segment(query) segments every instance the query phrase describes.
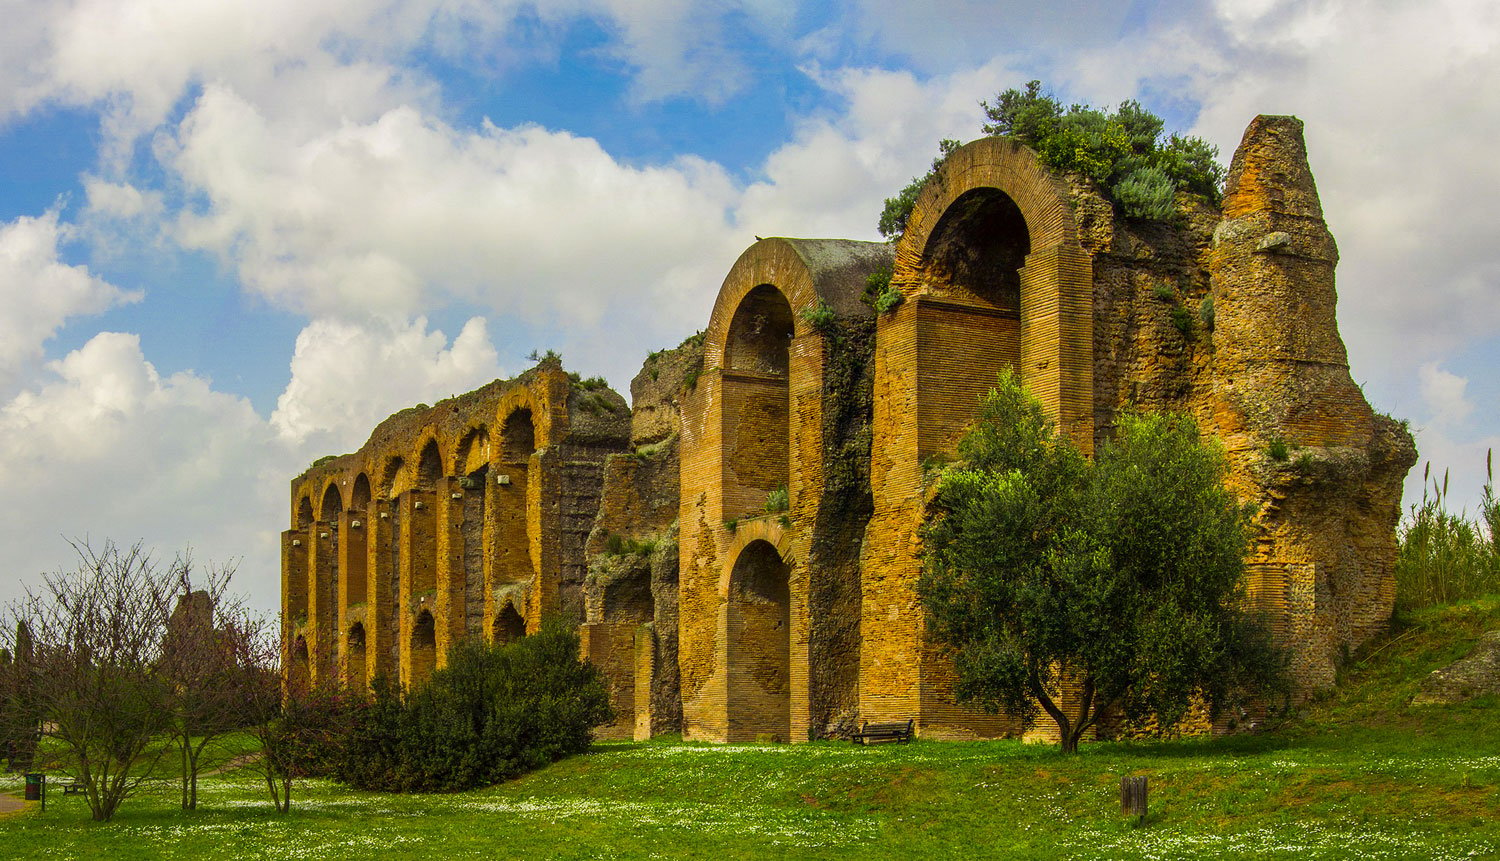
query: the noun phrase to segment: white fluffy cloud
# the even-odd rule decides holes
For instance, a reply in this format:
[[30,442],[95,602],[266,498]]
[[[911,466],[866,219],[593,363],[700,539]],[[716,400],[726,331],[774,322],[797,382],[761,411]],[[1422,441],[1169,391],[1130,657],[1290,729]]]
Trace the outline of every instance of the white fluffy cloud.
[[653,300],[683,261],[723,240],[732,189],[721,168],[691,158],[667,167],[632,168],[616,161],[593,140],[538,128],[457,130],[408,106],[394,107],[369,123],[343,123],[316,130],[274,122],[236,92],[216,85],[203,94],[179,130],[166,160],[207,204],[183,217],[179,233],[184,244],[220,253],[236,267],[244,284],[280,305],[314,315],[410,315],[436,302],[467,300],[534,321],[553,318],[590,325],[618,302]]
[[812,71],[822,86],[845,101],[846,107],[835,115],[813,117],[797,125],[792,141],[772,153],[764,165],[764,178],[746,189],[736,209],[736,222],[757,235],[879,239],[875,229],[883,200],[927,170],[942,138],[970,139],[978,135],[980,98],[1014,82],[1017,76],[1001,59],[967,71],[920,80],[910,72],[873,69],[842,69],[826,72]]
[[269,421],[282,439],[308,452],[335,453],[357,449],[380,420],[401,408],[470,390],[503,375],[483,317],[470,319],[450,345],[442,331],[429,331],[425,317],[404,324],[381,320],[361,324],[329,319],[314,320],[299,334],[291,364],[291,379]]
[[100,313],[116,303],[138,301],[141,293],[124,291],[93,275],[85,265],[70,265],[59,259],[59,246],[69,234],[68,226],[60,224],[55,209],[37,217],[22,217],[0,226],[0,302],[6,310],[0,317],[0,393],[7,391],[29,365],[43,357],[43,346],[71,316]]
[[[13,504],[0,529],[14,576],[29,580],[70,560],[64,537],[110,538],[127,543],[142,539],[167,554],[191,543],[201,559],[224,562],[243,556],[239,588],[252,594],[261,606],[272,607],[279,582],[275,533],[285,518],[283,488],[296,460],[245,399],[214,391],[204,379],[188,373],[162,377],[142,355],[135,335],[104,332],[47,368],[45,378],[0,406],[0,484]],[[20,583],[7,579],[0,598],[14,597]]]

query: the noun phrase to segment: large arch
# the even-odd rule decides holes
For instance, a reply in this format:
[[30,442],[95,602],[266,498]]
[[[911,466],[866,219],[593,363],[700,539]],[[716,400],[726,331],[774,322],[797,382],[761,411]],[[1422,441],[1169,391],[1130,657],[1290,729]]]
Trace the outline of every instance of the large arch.
[[791,619],[791,569],[772,543],[757,539],[741,549],[728,573],[726,643],[727,683],[727,738],[731,741],[762,740],[790,741],[792,725]]
[[[1009,138],[989,137],[971,142],[952,153],[920,194],[897,247],[893,281],[908,299],[920,298],[993,308],[1019,319],[1018,343],[1014,362],[1028,388],[1041,400],[1059,427],[1087,452],[1093,449],[1093,305],[1092,260],[1079,241],[1071,197],[1065,183],[1028,148]],[[971,354],[969,376],[982,377],[985,392],[1006,356],[1003,350],[975,357]],[[964,380],[949,380],[948,390],[973,388]],[[1015,295],[1013,311],[1008,294]]]
[[347,562],[344,577],[344,609],[346,613],[353,608],[368,601],[368,515],[372,498],[371,484],[366,473],[360,472],[356,477],[350,494],[349,513],[349,533],[344,539],[348,545],[346,556]]
[[830,494],[826,459],[862,449],[865,417],[858,407],[867,396],[868,339],[863,336],[873,311],[863,300],[869,276],[892,265],[893,251],[886,243],[776,238],[757,241],[741,255],[723,281],[704,335],[704,370],[682,400],[681,487],[679,514],[679,660],[685,734],[691,737],[723,739],[733,736],[725,703],[728,590],[724,583],[743,537],[768,527],[786,532],[785,554],[816,561],[792,568],[791,605],[806,608],[789,619],[793,666],[797,668],[788,726],[768,731],[784,739],[806,740],[808,726],[824,727],[833,715],[856,706],[858,628],[816,624],[813,616],[826,611],[857,615],[860,592],[858,558],[846,552],[812,552],[812,548],[857,545],[867,511],[849,496],[862,494],[862,479],[844,463],[835,467],[854,480]]
[[1079,242],[1071,196],[1065,183],[1024,146],[1005,138],[985,138],[956,149],[921,191],[898,247],[892,281],[905,301],[878,319],[870,476],[874,510],[863,540],[859,711],[869,721],[914,718],[925,735],[995,736],[1014,731],[1011,723],[954,705],[952,663],[923,641],[924,620],[915,590],[922,563],[912,537],[920,533],[925,462],[951,454],[1001,369],[1013,368],[1058,424],[1086,453],[1093,449],[1093,260]]

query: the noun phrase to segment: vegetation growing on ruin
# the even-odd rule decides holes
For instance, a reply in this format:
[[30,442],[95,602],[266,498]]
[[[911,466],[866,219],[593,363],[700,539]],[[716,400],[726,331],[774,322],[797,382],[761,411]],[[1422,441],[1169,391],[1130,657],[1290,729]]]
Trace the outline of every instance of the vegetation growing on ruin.
[[895,309],[903,300],[902,294],[892,283],[893,270],[889,265],[878,268],[867,276],[864,290],[860,300],[878,314],[887,313]]
[[[1059,172],[1081,176],[1098,184],[1126,217],[1162,221],[1177,217],[1176,192],[1197,194],[1217,204],[1227,171],[1218,160],[1218,149],[1202,138],[1172,134],[1164,136],[1165,122],[1133,100],[1122,101],[1113,112],[1078,103],[1065,107],[1035,79],[1022,90],[1011,88],[999,94],[993,103],[986,101],[980,103],[988,122],[982,125],[983,134],[1012,137],[1034,150],[1044,164]],[[961,143],[947,138],[939,143],[939,153],[927,174],[915,179],[885,203],[878,225],[883,236],[896,237],[903,233],[919,193]]]
[[[255,772],[232,764],[246,744],[225,746],[215,763],[230,770],[204,778],[197,812],[180,812],[174,787],[152,783],[107,826],[89,826],[86,801],[51,789],[45,814],[35,806],[3,822],[6,853],[16,857],[237,859],[258,857],[380,859],[487,857],[973,858],[977,847],[1002,847],[1009,856],[1036,858],[1213,858],[1486,857],[1500,850],[1500,713],[1495,696],[1453,706],[1410,706],[1420,678],[1466,653],[1483,632],[1500,627],[1500,600],[1489,599],[1402,614],[1395,630],[1354,656],[1338,690],[1292,721],[1257,734],[1211,739],[1086,744],[1076,756],[1062,757],[1052,747],[1014,742],[923,742],[866,748],[839,741],[790,746],[691,744],[672,739],[604,744],[524,777],[482,790],[421,796],[358,791],[318,778],[299,782],[300,803],[284,816],[272,813]],[[1150,806],[1145,827],[1135,827],[1120,813],[1118,782],[1122,774],[1148,777]],[[21,775],[0,776],[0,789],[19,795]]]

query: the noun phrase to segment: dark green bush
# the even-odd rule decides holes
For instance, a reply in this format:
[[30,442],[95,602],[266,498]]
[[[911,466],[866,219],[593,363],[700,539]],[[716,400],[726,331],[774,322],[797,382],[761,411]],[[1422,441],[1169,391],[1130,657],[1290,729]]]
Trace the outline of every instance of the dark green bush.
[[450,650],[447,667],[435,672],[429,682],[403,697],[387,682],[377,681],[373,699],[349,733],[336,777],[357,788],[387,791],[453,791],[494,784],[589,748],[592,728],[612,719],[606,689],[596,668],[578,659],[578,635],[563,622],[550,621],[539,632],[501,646],[466,640]]

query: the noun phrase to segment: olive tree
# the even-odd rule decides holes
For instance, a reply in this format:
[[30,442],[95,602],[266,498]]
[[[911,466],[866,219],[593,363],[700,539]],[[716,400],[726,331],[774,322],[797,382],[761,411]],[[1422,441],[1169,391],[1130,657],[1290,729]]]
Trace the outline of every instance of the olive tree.
[[954,659],[958,700],[1016,716],[1029,727],[1043,712],[1057,724],[1063,752],[1075,751],[1079,740],[1107,709],[1118,708],[1131,717],[1154,715],[1164,727],[1177,724],[1198,697],[1215,713],[1239,692],[1280,690],[1283,664],[1264,628],[1242,610],[1244,559],[1249,543],[1249,513],[1222,484],[1227,467],[1221,452],[1202,443],[1193,421],[1182,415],[1126,412],[1092,461],[1052,429],[1040,403],[1026,393],[1013,373],[1005,372],[984,402],[979,420],[959,443],[959,460],[941,472],[924,532],[924,567],[918,589],[933,637]]

